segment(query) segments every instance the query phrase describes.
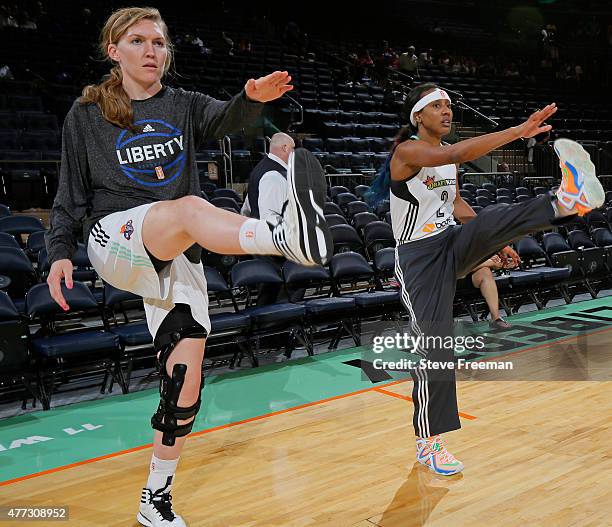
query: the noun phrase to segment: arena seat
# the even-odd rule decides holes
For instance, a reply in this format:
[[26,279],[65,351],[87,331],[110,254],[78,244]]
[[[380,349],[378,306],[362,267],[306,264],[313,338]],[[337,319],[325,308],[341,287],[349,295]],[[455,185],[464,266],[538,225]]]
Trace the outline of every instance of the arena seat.
[[18,216],[14,215],[0,218],[0,232],[4,232],[15,236],[22,247],[26,247],[22,240],[21,235],[28,234],[46,229],[43,224],[38,218],[22,215]]
[[247,315],[251,322],[249,337],[255,341],[255,353],[258,353],[261,339],[266,336],[278,334],[286,334],[286,348],[289,354],[297,342],[300,342],[310,349],[303,327],[303,322],[306,312],[306,306],[284,302],[261,306],[255,306],[253,302],[253,292],[262,284],[274,284],[283,285],[283,280],[280,270],[269,261],[261,259],[255,259],[238,262],[231,270],[231,277],[232,287],[243,290],[247,295],[246,307],[239,313]]
[[362,234],[363,229],[366,225],[375,221],[379,221],[379,218],[374,214],[368,211],[364,211],[356,214],[353,216],[351,221],[353,226],[354,226],[358,233]]
[[374,221],[364,226],[364,242],[366,253],[371,260],[373,260],[376,253],[383,248],[391,247],[395,247],[395,240],[391,226],[383,221]]
[[[388,291],[377,290],[376,276],[373,269],[362,255],[355,252],[344,252],[333,256],[330,265],[330,269],[337,293],[341,296],[349,296],[355,299],[355,304],[358,311],[360,321],[369,318],[383,318],[400,311],[400,294],[398,290]],[[354,287],[350,293],[343,292],[343,286],[349,283],[353,286],[362,282],[361,291],[356,293]]]
[[[325,329],[329,329],[332,333],[328,349],[335,349],[344,334],[349,334],[353,339],[356,346],[361,344],[353,329],[355,322],[355,301],[351,298],[343,298],[332,296],[331,281],[329,271],[321,266],[305,266],[289,261],[283,265],[283,275],[286,284],[294,289],[301,288],[316,288],[317,293],[315,297],[311,296],[305,297],[303,302],[299,302],[306,307],[306,315],[304,320],[305,328],[308,337],[307,341],[311,348],[308,353],[312,354],[312,347],[315,337]],[[286,355],[290,357],[290,352]]]
[[345,206],[347,218],[348,217],[352,219],[356,214],[368,212],[371,211],[369,207],[365,202],[361,201],[352,201],[348,203]]
[[[216,198],[229,198],[234,200],[238,204],[242,204],[242,199],[238,193],[234,190],[230,188],[219,188],[214,191],[213,195],[213,199]],[[230,205],[231,206],[234,204]]]
[[332,215],[334,214],[339,215],[344,217],[345,215],[344,211],[335,203],[333,202],[325,202],[324,205],[323,210],[325,215]]
[[348,223],[346,219],[343,215],[337,214],[326,214],[325,217],[329,227],[336,225],[340,225]]
[[245,353],[249,358],[253,367],[257,367],[259,363],[257,357],[254,353],[250,344],[250,318],[247,314],[240,312],[236,301],[230,288],[218,269],[208,266],[204,266],[204,271],[207,283],[207,288],[211,304],[216,300],[220,306],[223,300],[230,300],[233,311],[209,312],[209,316],[211,323],[211,334],[207,339],[207,349],[230,344],[235,344],[234,352],[230,361],[230,369],[240,364]]
[[231,197],[215,197],[211,198],[210,203],[217,207],[222,208],[226,208],[238,213],[240,212],[240,206],[236,200]]
[[12,235],[7,233],[1,232],[0,233],[0,247],[12,247],[16,248],[21,249],[21,247],[16,238]]
[[569,268],[565,267],[554,267],[547,254],[532,236],[526,236],[515,242],[516,250],[522,261],[522,268],[527,271],[535,271],[540,274],[542,289],[543,307],[547,302],[547,297],[545,289],[550,288],[559,292],[563,297],[567,304],[571,302],[568,291],[562,282],[570,278],[571,272]]
[[25,409],[26,399],[30,396],[35,400],[43,401],[44,397],[37,376],[29,346],[30,333],[26,319],[19,311],[6,292],[0,290],[0,332],[3,342],[2,349],[10,349],[10,353],[4,353],[0,358],[0,384],[5,387],[21,388],[19,396],[23,400],[22,409]]
[[[41,330],[31,338],[32,350],[36,357],[41,374],[46,380],[45,384],[53,388],[58,375],[67,376],[72,373],[103,371],[113,378],[119,385],[124,393],[128,393],[121,369],[117,367],[117,359],[121,349],[118,336],[105,330],[89,327],[85,330],[72,330],[61,322],[64,311],[51,297],[47,284],[37,284],[30,289],[26,297],[26,312],[30,319],[41,325]],[[87,285],[74,280],[72,290],[62,284],[62,293],[71,309],[70,316],[85,315],[97,319],[98,327],[103,327],[98,305]],[[44,406],[49,409],[51,393],[46,392]]]
[[38,282],[38,275],[31,262],[25,253],[21,248],[13,247],[0,247],[0,274],[9,278],[10,282],[4,289],[21,311],[24,307],[24,298],[27,292],[32,286]]
[[346,225],[336,225],[330,228],[334,246],[334,255],[341,252],[356,251],[363,252],[363,243],[355,228],[348,224]]

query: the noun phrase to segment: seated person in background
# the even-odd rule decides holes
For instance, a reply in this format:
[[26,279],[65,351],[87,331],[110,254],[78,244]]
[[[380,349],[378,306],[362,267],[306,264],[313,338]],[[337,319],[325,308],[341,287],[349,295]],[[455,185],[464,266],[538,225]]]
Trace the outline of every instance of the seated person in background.
[[491,269],[507,269],[515,267],[516,263],[509,259],[505,264],[498,255],[494,255],[474,269],[471,274],[472,283],[475,287],[480,289],[481,293],[487,304],[491,315],[490,327],[494,328],[503,329],[512,327],[513,326],[502,318],[499,311],[499,300],[497,286]]
[[[241,210],[241,214],[257,219],[267,219],[280,214],[287,199],[287,173],[289,157],[295,146],[294,140],[287,134],[278,131],[271,138],[269,152],[251,171],[249,178],[247,197]],[[289,290],[285,293],[281,284],[261,284],[257,301],[258,306],[269,305],[288,297],[290,301],[296,302],[301,300],[305,293],[305,289]],[[282,256],[261,257],[266,260],[271,262],[280,269],[286,261]]]

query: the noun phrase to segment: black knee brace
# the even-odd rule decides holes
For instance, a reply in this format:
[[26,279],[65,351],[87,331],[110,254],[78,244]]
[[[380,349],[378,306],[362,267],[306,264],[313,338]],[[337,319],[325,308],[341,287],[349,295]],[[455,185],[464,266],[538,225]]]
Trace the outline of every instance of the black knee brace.
[[200,394],[195,404],[187,407],[178,406],[179,396],[184,383],[187,369],[187,365],[178,363],[173,366],[172,376],[168,375],[166,365],[171,353],[181,339],[186,338],[207,338],[206,329],[193,319],[189,306],[185,304],[176,304],[175,308],[168,314],[160,326],[154,342],[154,347],[159,353],[157,365],[160,377],[160,402],[157,410],[151,419],[151,424],[154,429],[163,432],[162,443],[167,446],[174,446],[176,437],[185,436],[191,432],[194,420],[186,424],[178,425],[177,420],[184,420],[195,416],[199,410],[201,402]]

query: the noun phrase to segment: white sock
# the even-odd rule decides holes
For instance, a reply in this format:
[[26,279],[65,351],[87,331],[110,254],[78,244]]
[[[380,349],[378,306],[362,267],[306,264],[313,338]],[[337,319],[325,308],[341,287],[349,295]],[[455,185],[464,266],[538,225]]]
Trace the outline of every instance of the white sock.
[[270,227],[265,220],[260,220],[252,218],[246,220],[241,226],[239,233],[239,242],[241,247],[247,254],[260,255],[280,255],[273,242]]
[[[146,487],[154,492],[165,487],[164,492],[169,493],[170,492],[178,464],[179,458],[172,460],[162,460],[153,455],[151,461],[150,468],[150,472]],[[167,480],[170,476],[170,481]]]

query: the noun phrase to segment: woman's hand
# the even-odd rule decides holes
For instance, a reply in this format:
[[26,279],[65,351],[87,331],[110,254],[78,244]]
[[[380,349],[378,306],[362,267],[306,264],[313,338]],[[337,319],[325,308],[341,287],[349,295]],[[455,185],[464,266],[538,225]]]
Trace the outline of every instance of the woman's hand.
[[62,293],[61,286],[61,281],[64,277],[67,289],[72,289],[73,285],[72,275],[73,273],[73,265],[70,259],[62,259],[54,262],[51,266],[49,274],[47,278],[47,283],[49,287],[50,294],[54,301],[59,304],[64,311],[68,311],[69,307]]
[[519,137],[526,138],[533,137],[541,133],[550,131],[553,127],[550,125],[543,125],[544,121],[553,115],[557,110],[556,103],[551,103],[542,109],[535,112],[522,124],[516,127]]
[[488,266],[493,269],[500,269],[503,267],[503,263],[501,259],[498,255],[494,255],[488,260],[492,263]]
[[498,253],[504,265],[503,264],[504,269],[510,269],[516,267],[521,264],[521,259],[517,252],[509,246],[506,246]]
[[287,92],[293,89],[293,86],[288,84],[291,80],[291,77],[287,71],[277,71],[255,80],[251,78],[245,83],[245,93],[250,100],[265,103],[279,98]]

